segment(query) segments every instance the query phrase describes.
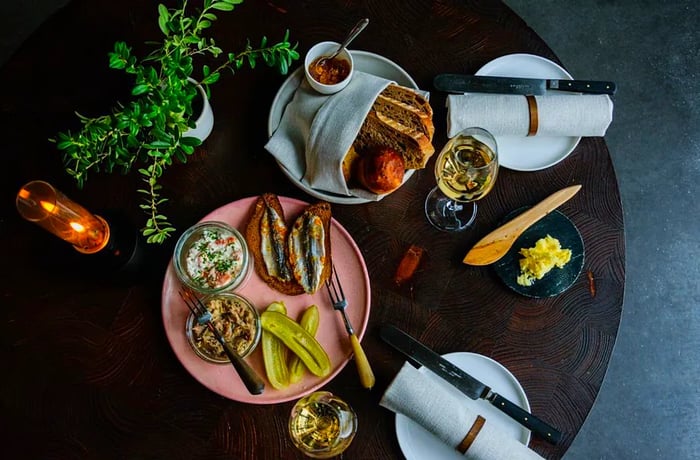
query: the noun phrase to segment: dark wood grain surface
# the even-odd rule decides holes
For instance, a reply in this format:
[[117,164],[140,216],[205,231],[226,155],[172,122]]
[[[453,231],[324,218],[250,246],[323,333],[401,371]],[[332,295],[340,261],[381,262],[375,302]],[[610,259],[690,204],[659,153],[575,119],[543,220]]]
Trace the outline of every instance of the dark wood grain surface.
[[[115,40],[125,40],[139,52],[146,40],[158,38],[156,1],[77,0],[47,21],[0,71],[3,155],[0,236],[4,253],[0,343],[3,458],[256,459],[301,458],[286,434],[286,422],[293,402],[267,406],[246,405],[219,396],[199,384],[178,362],[166,339],[161,318],[160,289],[174,241],[148,250],[140,272],[128,277],[97,269],[69,246],[18,216],[13,199],[21,185],[33,179],[47,180],[91,210],[118,210],[136,227],[142,223],[136,176],[94,175],[80,191],[61,167],[60,155],[47,139],[77,124],[73,112],[101,115],[123,96],[128,83],[120,73],[107,69],[107,54]],[[402,458],[394,430],[394,415],[377,404],[404,359],[379,340],[378,326],[393,322],[440,353],[471,350],[501,362],[518,378],[528,395],[533,412],[565,432],[562,443],[555,447],[533,438],[530,446],[548,459],[563,456],[595,402],[615,341],[623,303],[625,255],[623,219],[618,188],[606,143],[600,138],[584,138],[570,157],[545,171],[526,173],[502,169],[495,190],[481,202],[475,228],[461,235],[435,232],[424,218],[423,199],[434,183],[431,163],[398,191],[377,204],[333,206],[334,217],[346,227],[363,252],[371,279],[372,311],[363,343],[378,379],[372,392],[361,389],[353,364],[346,367],[326,388],[347,400],[359,414],[359,433],[343,458]],[[222,14],[212,30],[223,49],[237,49],[264,34],[274,41],[288,28],[302,53],[317,41],[341,38],[360,17],[371,17],[371,24],[352,46],[384,55],[405,68],[423,88],[430,90],[433,76],[439,72],[472,73],[488,61],[505,54],[527,52],[558,61],[551,49],[506,6],[496,1],[347,0],[343,1],[250,0],[230,14]],[[266,68],[226,76],[213,87],[214,131],[192,163],[169,168],[162,182],[171,201],[165,211],[181,231],[226,202],[267,192],[313,201],[289,182],[264,149],[268,110],[283,77]],[[578,227],[585,243],[584,271],[570,290],[556,297],[538,300],[522,297],[506,289],[490,267],[468,267],[460,262],[467,250],[513,209],[535,203],[556,190],[579,183],[584,190],[560,208]],[[410,286],[398,289],[391,278],[403,252],[413,243],[426,249],[426,258]],[[432,94],[436,126],[435,145],[439,148],[446,140],[444,94]],[[595,297],[589,289],[588,271],[595,277]]]

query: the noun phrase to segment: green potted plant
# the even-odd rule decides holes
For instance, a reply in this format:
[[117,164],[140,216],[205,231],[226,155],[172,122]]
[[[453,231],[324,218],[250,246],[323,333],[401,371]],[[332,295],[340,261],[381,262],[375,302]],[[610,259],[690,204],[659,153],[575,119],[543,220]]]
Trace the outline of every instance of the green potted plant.
[[[217,82],[224,71],[234,72],[245,66],[253,68],[261,61],[283,74],[287,73],[292,61],[298,59],[297,45],[290,45],[288,30],[279,43],[269,45],[266,37],[262,38],[259,47],[253,47],[248,40],[245,49],[237,53],[225,52],[205,32],[217,18],[215,12],[229,12],[244,0],[203,0],[202,6],[194,12],[189,11],[186,0],[177,8],[168,8],[161,4],[158,8],[158,23],[164,37],[145,58],[138,59],[124,42],[116,42],[113,51],[109,53],[109,66],[133,75],[132,100],[125,104],[118,104],[109,114],[93,117],[78,116],[82,126],[78,132],[60,132],[54,140],[62,154],[65,168],[81,188],[92,171],[112,172],[118,169],[125,174],[136,168],[145,185],[137,191],[145,196],[141,207],[148,216],[142,232],[149,243],[162,243],[176,230],[159,209],[167,200],[161,193],[162,186],[157,182],[166,168],[176,160],[185,163],[203,139],[192,136],[198,114],[192,111],[200,88],[209,97],[209,86]],[[216,63],[216,67],[204,64],[198,67],[201,73],[200,79],[194,79],[195,61],[197,57],[206,58]]]

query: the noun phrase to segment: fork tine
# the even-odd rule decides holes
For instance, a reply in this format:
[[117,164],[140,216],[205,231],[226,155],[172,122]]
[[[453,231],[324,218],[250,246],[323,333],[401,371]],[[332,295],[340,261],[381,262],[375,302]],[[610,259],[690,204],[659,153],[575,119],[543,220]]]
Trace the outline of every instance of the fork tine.
[[193,315],[198,316],[198,312],[196,310],[190,303],[188,296],[181,291],[179,291],[179,293],[181,297],[190,311],[191,311]]
[[199,308],[199,311],[204,314],[204,313],[208,313],[208,311],[207,307],[206,307],[198,296],[194,294],[191,294]]
[[[326,282],[326,286],[331,299],[332,303],[336,303],[346,299],[342,290],[342,286],[340,283],[336,269],[333,264],[331,276]],[[335,282],[333,279],[335,276]]]
[[325,282],[328,293],[332,303],[336,303],[336,295],[337,293],[333,284],[333,272],[332,272],[329,278]]
[[339,277],[334,265],[333,264],[332,270],[332,274],[335,276],[336,284],[339,290],[340,294],[340,299],[344,301],[345,297],[343,290],[342,285],[340,282]]

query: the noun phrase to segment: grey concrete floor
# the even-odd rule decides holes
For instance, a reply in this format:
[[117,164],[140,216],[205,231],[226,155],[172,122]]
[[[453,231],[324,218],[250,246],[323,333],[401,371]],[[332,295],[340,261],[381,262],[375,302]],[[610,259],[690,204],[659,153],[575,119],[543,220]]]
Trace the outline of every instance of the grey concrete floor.
[[[700,287],[700,240],[696,228],[700,213],[699,188],[700,170],[700,32],[696,22],[700,16],[700,3],[695,0],[581,0],[573,2],[549,0],[505,0],[546,41],[575,78],[616,80],[615,118],[605,137],[618,175],[623,203],[627,243],[627,285],[620,331],[606,378],[593,410],[565,458],[570,459],[700,459]],[[68,0],[27,0],[15,3],[5,0],[0,3],[0,64],[53,12]]]
[[578,459],[700,459],[700,389],[700,275],[700,240],[697,229],[699,218],[700,136],[700,30],[697,24],[700,13],[700,3],[694,0],[589,0],[566,2],[550,0],[505,0],[546,42],[575,78],[616,80],[615,118],[606,136],[622,195],[627,245],[626,290],[621,325],[610,366],[595,406],[565,458]]

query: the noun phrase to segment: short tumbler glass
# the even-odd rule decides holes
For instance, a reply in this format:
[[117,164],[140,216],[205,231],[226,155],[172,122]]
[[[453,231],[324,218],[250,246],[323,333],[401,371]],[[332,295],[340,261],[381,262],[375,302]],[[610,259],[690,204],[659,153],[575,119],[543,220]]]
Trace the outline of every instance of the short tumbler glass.
[[317,391],[306,396],[298,401],[292,410],[289,422],[289,432],[294,445],[307,456],[315,458],[328,458],[336,456],[345,451],[352,441],[356,433],[358,424],[356,414],[348,404],[330,392],[324,391]]

